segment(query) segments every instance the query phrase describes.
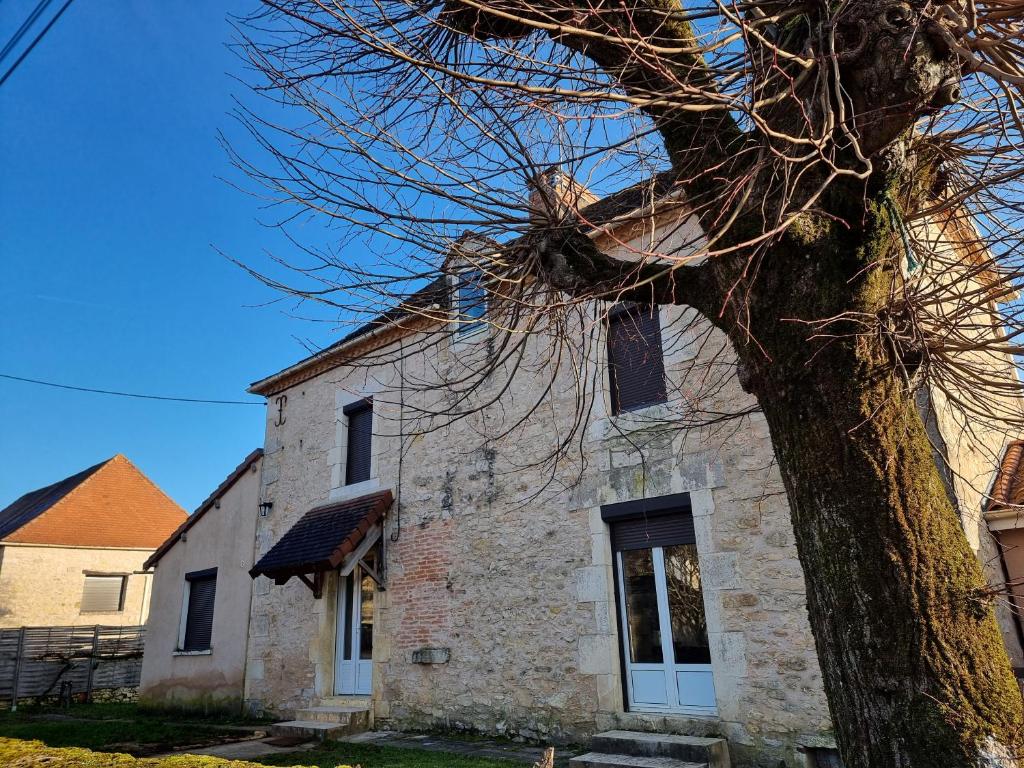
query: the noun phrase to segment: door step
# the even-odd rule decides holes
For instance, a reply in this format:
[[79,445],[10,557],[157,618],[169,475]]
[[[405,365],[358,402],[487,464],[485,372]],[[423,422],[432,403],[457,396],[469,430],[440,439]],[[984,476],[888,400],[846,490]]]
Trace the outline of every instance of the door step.
[[614,730],[596,734],[591,741],[591,749],[597,753],[650,757],[669,758],[680,761],[707,765],[711,768],[730,768],[728,744],[725,739],[704,737],[619,730]]
[[698,763],[683,761],[668,757],[653,756],[645,756],[591,752],[572,758],[569,763],[570,768],[709,768],[708,763]]
[[278,723],[271,726],[271,733],[275,736],[303,736],[322,740],[342,737],[365,731],[370,727],[370,713],[368,707],[350,707],[319,706],[297,710],[295,720]]

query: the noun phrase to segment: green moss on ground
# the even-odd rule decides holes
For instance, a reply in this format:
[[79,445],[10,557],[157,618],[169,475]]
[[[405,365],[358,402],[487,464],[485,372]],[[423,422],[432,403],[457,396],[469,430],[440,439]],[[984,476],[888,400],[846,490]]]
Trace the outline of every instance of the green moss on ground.
[[[0,764],[9,768],[260,768],[259,764],[243,761],[235,761],[200,755],[180,755],[162,758],[135,758],[127,754],[96,752],[80,748],[50,748],[41,742],[0,738]],[[292,763],[287,763],[294,768],[310,768]],[[336,768],[349,768],[343,765]]]

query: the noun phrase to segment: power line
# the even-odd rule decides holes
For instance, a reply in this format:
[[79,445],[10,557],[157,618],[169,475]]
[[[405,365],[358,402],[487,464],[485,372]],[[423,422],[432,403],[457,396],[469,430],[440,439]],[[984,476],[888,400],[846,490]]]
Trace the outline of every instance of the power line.
[[83,392],[152,400],[210,404],[243,405],[264,405],[264,402],[249,400],[245,401],[189,398],[164,396],[115,391],[75,386],[22,377],[0,373],[0,378],[46,386],[56,388]]
[[30,15],[22,24],[12,37],[0,52],[0,64],[3,61],[41,14],[53,0],[40,0],[40,1]]
[[19,57],[0,79],[0,86],[2,86],[34,48],[42,39],[71,4],[74,0],[67,0],[64,4]]

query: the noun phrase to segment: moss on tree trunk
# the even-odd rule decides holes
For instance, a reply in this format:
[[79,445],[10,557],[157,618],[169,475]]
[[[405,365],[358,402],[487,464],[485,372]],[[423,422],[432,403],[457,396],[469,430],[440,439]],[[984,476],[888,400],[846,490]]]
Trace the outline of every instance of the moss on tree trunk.
[[768,421],[788,495],[797,546],[806,581],[809,614],[837,737],[847,768],[927,768],[1015,764],[999,756],[999,745],[1018,749],[1023,724],[1022,701],[985,588],[982,570],[949,500],[911,391],[882,332],[851,323],[830,325],[827,339],[791,319],[834,317],[844,312],[872,316],[885,312],[892,278],[890,250],[895,239],[885,206],[874,205],[861,228],[845,231],[813,226],[799,227],[769,255],[770,275],[751,302],[759,347],[746,343],[732,330],[743,364],[753,372],[751,384]]

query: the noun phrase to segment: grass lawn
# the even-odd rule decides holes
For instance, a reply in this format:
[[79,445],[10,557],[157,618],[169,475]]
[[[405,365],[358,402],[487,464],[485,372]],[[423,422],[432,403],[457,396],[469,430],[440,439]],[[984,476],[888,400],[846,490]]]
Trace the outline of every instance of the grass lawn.
[[292,754],[283,754],[259,758],[257,762],[270,766],[292,766],[299,763],[320,768],[334,768],[340,765],[357,765],[363,768],[526,768],[526,764],[505,760],[468,757],[450,753],[363,744],[356,744],[340,742],[326,742],[315,749]]
[[223,721],[206,721],[200,715],[186,719],[179,714],[171,722],[165,713],[160,715],[135,710],[132,705],[112,704],[77,705],[69,710],[38,708],[21,708],[15,713],[0,710],[0,737],[25,740],[38,740],[51,747],[83,747],[88,749],[126,752],[137,755],[161,752],[183,745],[205,744],[245,737],[244,733],[225,727]]

